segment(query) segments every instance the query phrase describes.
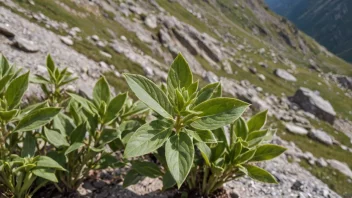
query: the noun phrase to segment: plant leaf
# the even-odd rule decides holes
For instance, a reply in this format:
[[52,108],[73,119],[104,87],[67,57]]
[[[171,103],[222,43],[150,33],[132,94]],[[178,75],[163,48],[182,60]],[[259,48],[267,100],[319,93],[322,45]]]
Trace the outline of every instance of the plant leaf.
[[165,118],[172,119],[173,112],[173,108],[166,95],[165,94],[158,86],[148,79],[140,75],[128,74],[124,74],[124,75],[129,86],[138,98],[142,101],[148,106],[163,117]]
[[287,150],[287,149],[281,146],[270,144],[265,144],[267,145],[262,145],[258,147],[257,148],[256,152],[254,156],[250,161],[263,161],[272,159],[280,155]]
[[55,174],[55,172],[56,171],[45,168],[40,168],[32,170],[32,173],[37,176],[50,181],[56,183],[58,182],[57,178]]
[[73,143],[65,152],[65,155],[67,155],[72,152],[76,150],[77,150],[83,146],[84,146],[84,144],[79,142],[77,142]]
[[111,100],[107,108],[107,110],[104,116],[103,121],[104,123],[108,123],[116,118],[118,113],[119,113],[123,106],[127,98],[127,93],[123,93],[125,94],[120,94]]
[[44,127],[44,133],[46,137],[50,144],[51,144],[57,148],[61,146],[69,146],[69,145],[65,137],[60,133],[54,130],[46,129],[48,128]]
[[31,132],[27,132],[25,135],[23,143],[23,146],[21,154],[22,157],[33,157],[35,155],[36,145],[37,144],[36,139],[32,133]]
[[60,164],[51,158],[46,156],[39,156],[39,157],[36,164],[37,167],[47,168],[51,168],[59,170],[66,171]]
[[220,85],[220,83],[218,82],[210,84],[209,84],[202,88],[199,92],[197,98],[195,102],[195,105],[197,105],[211,98],[212,98],[212,96],[215,91]]
[[195,144],[200,151],[203,158],[206,164],[210,167],[211,165],[210,161],[211,157],[211,150],[208,145],[203,142],[199,142],[195,143]]
[[[248,136],[248,127],[246,121],[241,117],[235,121],[233,125],[232,137],[235,138],[233,137],[239,138],[239,137],[243,139],[241,140],[246,140]],[[234,141],[233,139],[232,141]]]
[[253,150],[249,150],[242,154],[235,160],[235,164],[241,164],[245,163],[253,158],[254,155],[256,151],[255,149],[251,149]]
[[137,184],[140,180],[144,178],[143,176],[138,173],[138,172],[134,170],[130,170],[126,175],[124,178],[123,187],[126,188],[131,185]]
[[70,132],[70,139],[71,143],[79,142],[83,142],[83,141],[85,137],[85,135],[87,131],[87,124],[88,123],[84,122],[83,123],[76,127],[72,132],[71,134]]
[[8,108],[11,109],[15,108],[20,102],[24,94],[28,87],[29,72],[26,73],[20,76],[12,81],[11,82],[7,88],[5,93],[5,97],[7,102]]
[[177,135],[175,135],[170,138],[167,142],[165,148],[165,154],[168,167],[171,173],[177,184],[178,188],[180,188],[182,184],[185,180],[192,166],[194,157],[194,148],[193,143],[191,139],[186,133],[181,132]]
[[56,67],[54,61],[53,61],[51,56],[50,53],[47,57],[46,62],[46,66],[48,70],[48,71],[53,72],[54,72],[54,71]]
[[163,190],[169,189],[169,188],[173,187],[176,183],[176,182],[170,172],[171,171],[167,171],[163,176],[163,180],[162,178],[163,184]]
[[17,126],[14,131],[17,132],[29,131],[40,128],[40,127],[45,125],[51,121],[60,111],[61,110],[60,108],[56,108],[48,107],[49,108],[44,108],[35,110],[24,116],[22,120],[20,120]]
[[132,169],[136,170],[138,173],[144,176],[152,178],[155,178],[162,175],[162,173],[159,168],[156,164],[151,162],[147,162],[143,161],[144,162],[139,161],[135,161],[133,162],[132,163]]
[[170,135],[171,135],[173,126],[170,121],[162,120],[156,120],[149,123],[142,125],[131,137],[128,142],[125,150],[124,155],[127,158],[140,156],[154,151],[163,145]]
[[202,117],[190,124],[193,127],[202,130],[213,130],[229,124],[233,122],[240,117],[249,105],[249,104],[239,100],[231,98],[213,98],[202,103],[196,106],[193,110],[203,112],[198,116]]
[[252,117],[251,118],[247,123],[249,131],[249,133],[253,131],[257,131],[261,129],[265,124],[267,118],[267,114],[268,110],[267,110],[260,112]]
[[255,166],[247,164],[241,165],[246,168],[248,172],[248,176],[252,178],[253,179],[263,182],[268,183],[277,183],[275,177],[265,170]]
[[178,88],[183,88],[183,87],[187,88],[192,84],[193,80],[193,76],[190,68],[187,62],[182,55],[180,52],[174,60],[169,71],[167,81],[168,91],[173,91]]
[[101,77],[96,83],[93,90],[93,99],[96,103],[98,107],[99,106],[101,102],[102,101],[103,101],[107,104],[109,104],[110,100],[111,92],[110,94],[110,89],[108,83],[105,78],[106,77]]
[[77,102],[89,113],[93,115],[93,114],[97,114],[98,113],[96,109],[92,108],[94,107],[93,103],[92,103],[88,100],[78,95],[72,93],[68,93],[71,97],[72,98]]
[[217,141],[215,137],[212,132],[208,130],[204,130],[200,131],[199,130],[195,131],[186,129],[185,132],[195,139],[199,142],[212,143],[217,143]]

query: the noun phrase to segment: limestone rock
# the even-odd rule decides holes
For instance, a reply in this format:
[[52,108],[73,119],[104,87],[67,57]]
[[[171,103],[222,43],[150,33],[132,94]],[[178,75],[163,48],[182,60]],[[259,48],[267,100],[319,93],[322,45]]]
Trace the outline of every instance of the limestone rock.
[[325,132],[320,130],[314,129],[313,129],[309,131],[308,136],[312,139],[316,140],[324,144],[329,145],[333,145],[334,141],[334,139],[329,135]]
[[157,17],[154,15],[149,15],[145,18],[144,23],[145,23],[147,27],[154,29],[157,27]]
[[15,46],[19,49],[26,52],[33,53],[39,51],[39,47],[32,41],[28,40],[24,38],[19,37],[17,38],[16,36],[16,39],[14,43]]
[[10,27],[4,24],[0,24],[0,34],[1,34],[7,37],[14,37],[15,35],[10,28]]
[[74,43],[70,37],[68,36],[60,36],[60,40],[65,44],[69,46],[72,46]]
[[351,178],[352,178],[352,172],[350,168],[349,169],[348,165],[342,162],[336,160],[330,159],[332,160],[327,160],[330,166],[335,169],[339,171],[345,175]]
[[295,125],[292,123],[287,123],[286,122],[285,127],[289,132],[296,134],[302,135],[306,135],[308,134],[308,130],[302,127]]
[[297,104],[304,110],[308,112],[313,114],[319,118],[333,124],[333,123],[335,119],[336,113],[333,108],[329,102],[325,100],[314,92],[306,88],[302,87],[297,90],[295,94],[292,98],[292,101]]
[[275,75],[279,77],[288,81],[296,82],[297,80],[293,75],[289,73],[285,70],[281,69],[276,69],[274,72]]

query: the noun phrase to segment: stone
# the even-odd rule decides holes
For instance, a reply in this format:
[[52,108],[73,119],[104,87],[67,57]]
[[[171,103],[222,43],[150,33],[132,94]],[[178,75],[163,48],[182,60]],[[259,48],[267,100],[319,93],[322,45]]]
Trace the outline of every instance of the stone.
[[257,51],[261,54],[264,54],[266,52],[265,48],[262,48]]
[[157,27],[157,17],[154,15],[148,15],[147,17],[146,15],[144,22],[146,26],[152,29],[158,28]]
[[249,70],[252,74],[256,74],[257,73],[257,69],[254,67],[249,67]]
[[226,60],[222,62],[223,67],[224,71],[228,74],[233,74],[233,71],[230,63],[228,63],[230,62]]
[[288,81],[296,82],[297,80],[293,75],[289,73],[285,70],[281,69],[275,69],[274,74],[279,77]]
[[302,127],[295,125],[292,123],[287,123],[286,122],[285,127],[287,130],[288,131],[292,133],[302,135],[306,135],[308,134],[308,130]]
[[95,35],[91,36],[92,40],[97,41],[101,40],[100,39],[99,36]]
[[217,75],[210,71],[207,71],[205,74],[205,78],[204,76],[205,80],[206,80],[211,83],[214,83],[219,81],[219,79]]
[[16,36],[16,39],[14,43],[15,46],[19,49],[23,51],[31,53],[35,53],[35,52],[39,51],[39,47],[32,41],[28,40],[24,38],[19,37],[17,38]]
[[100,54],[105,57],[110,59],[111,57],[112,59],[112,55],[103,51],[99,51]]
[[269,67],[267,63],[261,62],[257,63],[262,67],[264,68],[268,68]]
[[65,44],[69,46],[72,46],[74,43],[70,37],[68,36],[60,36],[60,40]]
[[328,164],[324,158],[320,158],[316,160],[316,164],[321,167],[327,167],[328,165]]
[[328,164],[333,168],[339,171],[343,174],[347,176],[348,177],[352,178],[352,172],[348,165],[345,163],[332,159],[328,160],[327,159]]
[[320,130],[315,129],[311,129],[308,134],[308,136],[312,139],[316,140],[324,144],[329,145],[333,145],[334,141],[334,139],[329,135],[325,132]]
[[108,64],[102,61],[100,63],[99,61],[99,66],[105,69],[109,68]]
[[261,74],[257,74],[258,78],[263,81],[267,80],[266,79],[265,75]]
[[127,41],[127,38],[126,37],[122,35],[121,37],[120,37],[122,41]]
[[333,124],[336,116],[336,112],[334,110],[332,106],[329,102],[325,100],[314,92],[306,88],[302,87],[298,89],[293,97],[291,97],[292,102],[293,102],[299,105],[303,110],[312,114],[321,119]]
[[297,191],[302,191],[303,193],[303,189],[304,185],[301,181],[297,180],[292,184],[291,189]]
[[338,76],[337,79],[338,81],[341,85],[343,87],[347,89],[348,89],[352,90],[352,77],[346,76]]
[[9,25],[5,24],[0,24],[0,34],[1,34],[7,37],[14,37],[15,35],[11,30]]

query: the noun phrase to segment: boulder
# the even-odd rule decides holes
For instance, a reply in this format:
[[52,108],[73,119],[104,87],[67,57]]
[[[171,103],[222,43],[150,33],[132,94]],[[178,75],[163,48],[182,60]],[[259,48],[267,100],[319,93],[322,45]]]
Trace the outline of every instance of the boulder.
[[314,129],[313,129],[309,131],[308,136],[312,139],[316,140],[324,144],[329,145],[333,145],[334,141],[334,138],[333,138],[325,132],[320,130]]
[[69,46],[72,46],[74,43],[70,37],[68,36],[60,36],[60,40],[65,44]]
[[145,18],[144,22],[146,26],[152,29],[155,29],[157,26],[157,17],[154,15],[149,15]]
[[219,81],[219,79],[217,75],[210,71],[207,71],[204,78],[206,78],[204,79],[211,83],[214,83]]
[[24,38],[16,37],[16,39],[14,43],[14,47],[15,46],[19,49],[26,52],[33,53],[39,51],[39,47],[32,41],[28,40]]
[[345,163],[335,160],[331,159],[332,160],[327,160],[327,161],[331,167],[339,171],[343,174],[347,176],[348,177],[352,178],[352,172],[348,165]]
[[308,130],[302,127],[295,125],[292,123],[287,123],[286,122],[285,127],[289,132],[296,134],[302,135],[306,135],[308,134]]
[[15,35],[10,29],[10,27],[4,24],[0,24],[0,34],[1,34],[7,37],[14,37]]
[[317,117],[330,123],[333,124],[335,119],[336,113],[330,103],[314,92],[306,88],[302,87],[298,89],[293,97],[291,97],[292,102],[293,102],[299,105],[303,110],[313,114]]
[[265,81],[266,79],[265,75],[261,74],[257,74],[258,77],[261,81]]
[[279,77],[288,81],[296,82],[297,80],[294,76],[285,70],[281,69],[276,69],[274,72],[275,75]]
[[347,89],[348,89],[352,90],[352,77],[346,76],[338,76],[337,79],[340,84]]

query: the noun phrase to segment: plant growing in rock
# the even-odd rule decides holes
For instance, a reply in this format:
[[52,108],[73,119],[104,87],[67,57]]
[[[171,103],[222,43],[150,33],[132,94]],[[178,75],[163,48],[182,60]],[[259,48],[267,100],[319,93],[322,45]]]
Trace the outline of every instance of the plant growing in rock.
[[[198,83],[193,81],[193,76],[189,66],[181,54],[179,54],[172,64],[167,77],[167,85],[164,90],[148,79],[140,75],[128,74],[124,74],[128,84],[137,97],[153,110],[157,114],[156,119],[143,125],[132,135],[127,144],[124,154],[126,158],[136,157],[155,152],[160,162],[163,163],[167,171],[164,177],[164,182],[169,183],[175,181],[179,189],[186,179],[193,165],[195,153],[194,143],[198,141],[203,142],[211,142],[216,143],[215,137],[212,131],[232,123],[237,120],[249,105],[242,101],[232,98],[221,97],[222,93],[220,83],[214,83],[206,86],[199,90]],[[143,176],[142,170],[135,168],[135,175]]]
[[[50,181],[54,182],[58,182],[55,174],[56,170],[65,171],[65,169],[54,160],[46,156],[39,155],[42,149],[36,140],[41,136],[41,129],[47,124],[60,112],[61,108],[48,107],[46,103],[42,103],[23,109],[20,106],[21,100],[28,86],[29,78],[29,72],[20,75],[20,71],[9,65],[8,61],[2,56],[0,59],[0,192],[2,196],[16,197],[20,198],[33,195],[36,191]],[[37,184],[36,188],[33,188],[35,182]]]
[[[104,169],[108,167],[116,168],[124,165],[124,162],[119,160],[114,156],[114,152],[124,147],[123,143],[129,132],[135,126],[140,126],[139,121],[129,119],[133,116],[146,110],[146,107],[140,103],[133,104],[126,93],[119,94],[113,98],[109,86],[104,76],[100,78],[95,85],[92,99],[88,99],[72,93],[67,93],[66,99],[60,95],[65,92],[62,86],[74,80],[65,68],[61,71],[56,67],[50,56],[47,57],[47,70],[51,80],[37,76],[36,82],[42,84],[43,91],[47,94],[50,105],[60,106],[66,110],[58,114],[53,120],[52,124],[43,129],[43,138],[52,146],[47,149],[47,155],[53,158],[67,170],[66,172],[59,172],[58,177],[61,184],[56,186],[60,192],[68,192],[76,190],[84,179],[86,179],[90,170],[97,170]],[[48,87],[52,87],[52,91],[48,91]],[[53,75],[57,72],[57,76]]]
[[187,180],[187,185],[189,189],[196,189],[200,195],[204,195],[207,196],[213,193],[218,189],[222,187],[224,183],[247,175],[253,179],[263,182],[270,183],[277,183],[275,177],[265,170],[255,166],[255,162],[263,161],[272,159],[278,156],[284,152],[287,148],[267,143],[271,141],[272,136],[275,132],[275,130],[269,129],[263,129],[264,123],[265,125],[267,111],[263,111],[254,116],[247,122],[241,117],[231,124],[229,130],[229,139],[226,135],[224,127],[213,131],[213,133],[217,139],[217,143],[205,142],[199,141],[195,144],[199,151],[198,160],[195,160],[195,166],[191,169],[191,173]]

